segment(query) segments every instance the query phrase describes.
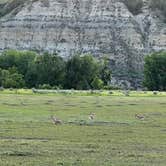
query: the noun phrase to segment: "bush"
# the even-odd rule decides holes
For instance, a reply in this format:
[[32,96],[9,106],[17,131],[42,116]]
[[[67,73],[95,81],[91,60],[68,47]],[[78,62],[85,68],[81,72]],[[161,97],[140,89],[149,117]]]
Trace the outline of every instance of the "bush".
[[135,15],[136,15],[142,12],[143,2],[143,0],[124,0],[125,5],[128,7],[129,11],[133,13]]
[[101,89],[103,89],[103,85],[104,85],[103,81],[97,77],[95,77],[92,82],[91,85],[94,90]]
[[155,91],[162,90],[166,90],[166,52],[157,52],[159,53],[155,53],[146,57],[145,59],[144,76],[144,84],[148,89],[149,90]]
[[12,67],[16,67],[19,73],[20,73],[24,75],[25,75],[28,70],[29,65],[33,60],[34,62],[35,56],[36,58],[36,53],[28,51],[23,52],[19,51],[12,50],[8,50],[8,51],[3,52],[1,56],[0,57],[0,68],[5,69],[11,68]]
[[6,70],[0,69],[0,86],[1,86],[5,88],[23,88],[25,86],[25,82],[23,78],[23,75],[18,73],[16,69],[12,68],[8,69],[10,70]]

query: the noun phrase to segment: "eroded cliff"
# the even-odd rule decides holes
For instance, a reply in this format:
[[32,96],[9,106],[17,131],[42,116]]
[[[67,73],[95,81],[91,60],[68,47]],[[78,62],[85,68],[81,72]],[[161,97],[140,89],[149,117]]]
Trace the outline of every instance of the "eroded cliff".
[[110,60],[110,65],[112,69],[114,78],[112,80],[113,83],[123,84],[125,86],[139,86],[142,76],[144,57],[147,54],[154,51],[165,50],[166,48],[166,25],[162,19],[154,14],[149,8],[147,4],[147,0],[145,0],[141,13],[137,15],[133,15],[122,1],[118,0],[33,0],[29,0],[18,6],[0,19],[0,50],[10,49],[43,51],[56,52],[60,55],[67,58],[77,53],[91,53],[95,56],[99,57],[107,55]]

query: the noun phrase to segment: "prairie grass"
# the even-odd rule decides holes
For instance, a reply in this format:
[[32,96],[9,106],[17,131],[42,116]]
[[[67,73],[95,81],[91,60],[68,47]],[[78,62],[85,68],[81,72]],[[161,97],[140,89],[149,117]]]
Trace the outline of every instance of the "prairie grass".
[[[62,93],[33,94],[31,90],[18,90],[17,93],[13,90],[6,90],[0,93],[0,166],[61,166],[137,166],[165,166],[166,160],[166,96],[164,92],[154,95],[153,92],[130,92],[130,96],[126,97],[121,91],[115,91],[110,95],[107,91],[101,92],[105,94],[98,94],[92,95],[82,92],[78,93],[74,92],[67,95]],[[63,124],[55,126],[51,121],[50,116],[54,115],[63,120]],[[89,120],[88,116],[92,111],[97,115],[93,122]],[[136,113],[146,116],[144,120],[139,120],[134,117]]]

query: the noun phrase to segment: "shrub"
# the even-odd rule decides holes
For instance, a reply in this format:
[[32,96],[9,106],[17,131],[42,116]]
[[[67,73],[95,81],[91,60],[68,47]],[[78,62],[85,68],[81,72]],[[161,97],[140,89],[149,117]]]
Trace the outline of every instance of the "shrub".
[[23,52],[19,51],[12,50],[8,50],[8,51],[3,52],[1,56],[0,57],[0,68],[5,69],[7,69],[13,67],[17,67],[18,72],[24,75],[25,75],[26,71],[27,72],[29,64],[33,61],[34,61],[35,57],[36,57],[36,53],[28,51]]
[[10,68],[11,69],[7,70],[0,69],[0,86],[4,87],[5,88],[23,88],[25,86],[25,82],[23,78],[23,75],[18,73],[16,69]]
[[102,80],[97,77],[95,77],[92,82],[91,85],[93,89],[102,89],[104,84]]

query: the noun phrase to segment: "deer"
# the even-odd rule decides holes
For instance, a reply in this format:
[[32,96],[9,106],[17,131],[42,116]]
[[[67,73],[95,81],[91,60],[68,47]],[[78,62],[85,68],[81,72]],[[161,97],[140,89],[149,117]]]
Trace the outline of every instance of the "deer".
[[140,120],[144,120],[145,118],[145,116],[137,114],[135,114],[135,118]]
[[58,125],[58,124],[62,124],[62,120],[59,119],[54,116],[51,116],[51,117],[53,124]]
[[89,118],[90,120],[94,120],[95,116],[95,113],[90,113]]

